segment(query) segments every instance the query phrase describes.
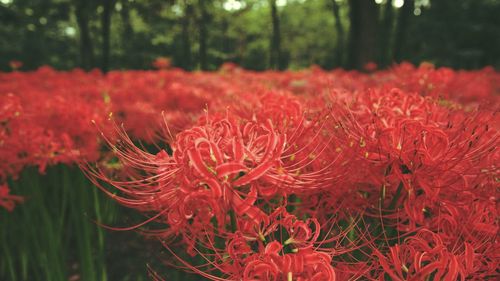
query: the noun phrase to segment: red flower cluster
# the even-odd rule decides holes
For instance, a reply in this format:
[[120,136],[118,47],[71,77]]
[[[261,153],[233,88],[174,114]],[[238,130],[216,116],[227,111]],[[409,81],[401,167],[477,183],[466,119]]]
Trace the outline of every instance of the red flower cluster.
[[[12,73],[0,74],[0,93],[2,97],[0,108],[0,181],[4,180],[9,176],[15,177],[26,166],[38,166],[42,173],[46,166],[58,163],[72,163],[77,159],[84,157],[88,159],[97,159],[99,154],[99,144],[94,130],[91,126],[90,119],[101,119],[100,115],[106,111],[99,88],[95,85],[100,75],[96,73],[86,73],[79,71],[67,73],[56,72],[48,68],[43,68],[33,73]],[[73,86],[78,82],[78,87]]]
[[167,69],[171,67],[171,62],[169,58],[165,57],[159,57],[155,59],[152,64],[156,69]]
[[[299,72],[249,72],[228,64],[218,73],[187,73],[179,70],[111,72],[107,75],[80,72],[58,73],[46,68],[33,73],[0,74],[0,91],[7,95],[0,107],[0,152],[2,180],[17,173],[26,165],[38,165],[42,169],[49,164],[87,161],[83,168],[92,180],[115,200],[148,216],[138,227],[151,223],[145,234],[158,237],[177,260],[176,265],[213,280],[426,280],[482,280],[498,277],[498,221],[499,105],[500,75],[491,69],[469,72],[437,69],[427,63],[418,67],[403,63],[391,69],[364,74],[339,70],[324,71],[316,67]],[[96,137],[90,119],[98,125],[110,149],[105,151]],[[157,152],[143,148],[153,144]],[[113,130],[116,121],[124,125]]]

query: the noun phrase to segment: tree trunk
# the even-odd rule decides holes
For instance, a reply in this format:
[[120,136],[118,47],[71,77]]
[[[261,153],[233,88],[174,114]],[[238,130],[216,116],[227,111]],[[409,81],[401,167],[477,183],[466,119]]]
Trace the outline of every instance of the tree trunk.
[[409,20],[414,10],[414,0],[405,0],[403,5],[399,12],[397,25],[396,28],[396,35],[394,43],[393,54],[393,58],[395,62],[401,62],[403,55],[403,51],[406,40],[406,35],[408,27]]
[[340,10],[339,6],[336,0],[331,0],[332,5],[332,9],[335,21],[335,28],[337,35],[336,57],[336,65],[339,66],[343,66],[344,41],[344,29],[341,21],[340,14],[339,10]]
[[377,4],[372,0],[349,0],[349,4],[350,10],[349,14],[351,26],[350,29],[348,66],[351,68],[361,70],[366,63],[374,61],[375,58],[377,22],[378,8]]
[[228,55],[230,52],[230,40],[228,32],[229,30],[230,24],[227,17],[225,16],[224,16],[221,23],[222,35],[221,45],[220,48],[225,55]]
[[108,72],[109,68],[110,46],[110,37],[111,19],[112,9],[114,4],[114,0],[103,0],[103,4],[102,25],[102,41],[103,39],[102,46],[102,63],[101,68],[104,73]]
[[187,70],[191,70],[192,69],[191,60],[191,45],[189,33],[190,17],[192,13],[192,6],[186,1],[184,1],[184,14],[181,21],[182,27],[182,33],[181,37],[182,43],[182,62],[181,66],[185,69]]
[[276,0],[269,0],[269,2],[271,9],[272,29],[273,27],[271,41],[270,60],[270,64],[271,68],[276,69],[280,69],[281,55],[281,46],[280,48],[281,40],[280,27],[280,23],[277,6],[276,4]]
[[94,65],[94,56],[92,42],[90,34],[89,23],[89,12],[90,8],[89,5],[89,1],[85,0],[78,0],[76,3],[76,18],[79,30],[80,38],[80,66],[86,70],[90,70]]
[[120,15],[123,27],[122,33],[120,35],[121,47],[124,51],[124,55],[120,59],[125,62],[129,65],[135,66],[131,63],[131,59],[128,55],[133,47],[129,42],[133,42],[133,38],[134,34],[133,29],[130,18],[130,3],[127,1],[121,1],[122,7]]
[[209,16],[205,4],[207,0],[199,0],[200,16],[199,21],[198,19],[199,27],[199,64],[201,69],[203,70],[207,70],[208,66],[207,59],[207,37],[208,39],[207,25],[209,20]]
[[390,58],[391,44],[390,44],[392,37],[393,26],[394,14],[394,9],[392,5],[392,0],[388,0],[384,7],[384,12],[382,20],[379,39],[380,40],[379,61],[380,66],[386,66],[391,63]]

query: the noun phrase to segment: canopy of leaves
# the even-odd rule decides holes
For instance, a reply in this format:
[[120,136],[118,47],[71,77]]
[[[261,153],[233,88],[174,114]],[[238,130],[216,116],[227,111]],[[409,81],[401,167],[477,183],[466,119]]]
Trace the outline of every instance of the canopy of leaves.
[[[351,60],[362,57],[361,63],[372,61],[383,67],[404,59],[417,63],[428,61],[440,65],[461,68],[479,68],[489,65],[500,67],[500,1],[496,0],[398,0],[376,0],[376,5],[366,5],[373,1],[339,0],[106,0],[0,0],[0,70],[9,70],[9,61],[16,60],[23,62],[23,69],[28,70],[47,64],[60,69],[106,67],[113,69],[148,69],[156,57],[169,57],[175,66],[191,70],[200,69],[203,63],[208,71],[216,69],[224,62],[234,62],[248,69],[263,70],[271,67],[272,39],[279,30],[279,68],[297,69],[316,64],[324,68],[347,67],[361,68]],[[362,34],[371,25],[370,34],[377,41],[369,46],[360,41],[354,41],[356,32]],[[277,4],[279,28],[274,30],[271,8],[272,3]],[[368,12],[375,15],[370,21],[353,13],[354,9],[364,16]],[[108,36],[104,32],[108,13],[110,30]],[[349,28],[359,28],[353,33]],[[109,51],[109,59],[103,57]]]

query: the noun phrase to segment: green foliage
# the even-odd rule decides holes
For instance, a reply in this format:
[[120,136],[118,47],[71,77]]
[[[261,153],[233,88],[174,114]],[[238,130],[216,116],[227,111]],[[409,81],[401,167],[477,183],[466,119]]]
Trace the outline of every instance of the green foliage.
[[47,175],[41,176],[35,168],[25,170],[19,179],[10,183],[14,191],[26,198],[21,208],[15,209],[11,214],[1,209],[0,218],[2,225],[0,232],[0,243],[2,250],[0,262],[0,280],[67,280],[76,276],[83,280],[107,280],[105,239],[105,230],[96,226],[93,220],[110,223],[115,215],[115,204],[111,202],[95,189],[76,167],[71,168],[60,166],[49,168]]
[[[207,48],[206,52],[207,68],[211,70],[217,69],[223,62],[234,62],[250,69],[261,70],[269,68],[272,28],[271,14],[268,0],[206,0],[203,8],[194,0],[111,0],[114,6],[111,15],[110,56],[109,66],[114,69],[151,69],[151,62],[158,57],[170,57],[174,65],[188,69],[200,69],[201,51],[200,27],[207,26]],[[406,36],[404,42],[395,42],[395,35],[400,9],[392,8],[393,13],[387,24],[384,20],[388,0],[380,2],[377,46],[362,46],[377,49],[374,61],[383,66],[390,65],[392,61],[392,47],[397,43],[403,44],[401,58],[415,62],[428,61],[441,65],[465,68],[477,68],[486,65],[500,66],[500,24],[497,16],[500,12],[500,2],[491,0],[466,0],[457,2],[452,0],[416,0],[414,10],[404,30]],[[94,67],[100,67],[103,54],[102,18],[105,0],[85,0],[91,46],[83,46],[92,51],[87,59],[81,55],[82,34],[77,19],[80,0],[48,0],[42,1],[16,0],[0,2],[0,70],[9,70],[8,61],[13,60],[23,61],[25,71],[47,64],[60,69],[68,69],[85,65],[82,60],[92,60],[88,63]],[[295,69],[317,64],[325,68],[345,66],[348,52],[348,38],[350,22],[349,13],[351,0],[288,0],[277,1],[281,32],[281,66]],[[344,39],[339,33],[332,7],[334,2],[339,8],[339,17]]]
[[159,241],[153,240],[147,241],[137,233],[126,231],[110,231],[97,223],[113,227],[124,226],[128,227],[145,219],[141,216],[137,216],[128,209],[119,206],[91,184],[78,168],[65,165],[50,166],[45,175],[40,175],[34,167],[24,170],[19,179],[8,182],[13,193],[24,196],[25,201],[10,213],[0,208],[0,280],[19,281],[54,281],[77,280],[94,281],[119,280],[150,280],[147,273],[147,264],[168,280],[201,280],[193,275],[170,268],[166,270],[160,259],[163,246]]
[[406,58],[413,61],[429,60],[437,65],[456,66],[463,68],[479,68],[489,64],[500,68],[500,17],[500,1],[485,0],[463,1],[442,0],[431,2],[430,7],[423,7],[421,15],[413,18],[413,23],[409,31],[410,36],[406,48]]
[[334,28],[334,18],[332,12],[326,4],[324,0],[314,0],[310,1],[296,1],[286,6],[282,13],[284,47],[290,55],[290,68],[303,68],[312,64],[316,64],[326,68],[330,68],[334,67],[333,62],[333,57],[338,38]]

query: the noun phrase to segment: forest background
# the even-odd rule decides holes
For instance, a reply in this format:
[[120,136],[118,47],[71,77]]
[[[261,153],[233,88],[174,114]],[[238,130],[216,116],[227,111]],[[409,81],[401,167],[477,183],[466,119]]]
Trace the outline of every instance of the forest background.
[[490,0],[241,0],[0,0],[0,70],[10,71],[9,61],[23,62],[22,70],[33,70],[45,64],[63,70],[79,67],[87,70],[98,68],[105,72],[111,69],[148,69],[157,57],[169,57],[173,66],[189,70],[215,70],[226,62],[233,62],[245,68],[254,70],[277,69],[300,69],[314,64],[324,68],[364,69],[368,62],[374,62],[380,69],[404,60],[418,64],[424,61],[440,66],[469,69],[475,69],[490,65],[498,69],[500,62],[500,1]]

